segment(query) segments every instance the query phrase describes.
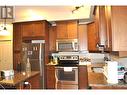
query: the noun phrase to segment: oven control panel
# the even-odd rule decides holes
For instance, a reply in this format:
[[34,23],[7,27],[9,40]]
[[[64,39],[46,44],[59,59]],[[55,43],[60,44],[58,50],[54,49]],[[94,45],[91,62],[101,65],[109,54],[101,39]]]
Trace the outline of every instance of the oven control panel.
[[59,60],[79,60],[79,56],[77,55],[61,55],[63,56],[59,56]]

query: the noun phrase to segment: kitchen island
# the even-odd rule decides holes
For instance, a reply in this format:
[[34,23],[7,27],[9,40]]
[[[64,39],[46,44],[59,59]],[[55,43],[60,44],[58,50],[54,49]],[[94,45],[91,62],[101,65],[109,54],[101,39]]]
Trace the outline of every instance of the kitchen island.
[[88,72],[88,82],[91,89],[127,89],[127,85],[126,82],[125,84],[123,80],[119,80],[118,83],[114,84],[111,84],[107,83],[106,77],[105,77],[103,73],[102,73]]
[[[31,88],[35,89],[39,88],[39,71],[33,71],[29,73],[21,72],[19,73],[15,72],[14,76],[7,77],[3,79],[1,77],[0,82],[0,84],[4,86],[6,90],[7,89],[12,89],[10,88],[19,89],[23,89],[28,88],[26,89],[30,88],[31,90]],[[26,85],[24,84],[26,81]]]

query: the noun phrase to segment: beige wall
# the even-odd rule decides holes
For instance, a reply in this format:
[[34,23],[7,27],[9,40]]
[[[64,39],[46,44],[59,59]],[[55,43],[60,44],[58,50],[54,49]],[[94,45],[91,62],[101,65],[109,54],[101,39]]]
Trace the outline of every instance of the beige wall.
[[[13,44],[12,40],[13,36],[12,38],[13,30],[13,25],[11,24],[7,24],[7,29],[9,33],[10,31],[10,35],[8,36],[0,36],[0,70],[4,70],[3,69],[5,70],[14,68],[13,67],[13,49],[12,46],[13,46],[12,42]],[[11,40],[9,41],[2,41],[4,40]],[[0,28],[2,25],[3,24],[0,24]]]

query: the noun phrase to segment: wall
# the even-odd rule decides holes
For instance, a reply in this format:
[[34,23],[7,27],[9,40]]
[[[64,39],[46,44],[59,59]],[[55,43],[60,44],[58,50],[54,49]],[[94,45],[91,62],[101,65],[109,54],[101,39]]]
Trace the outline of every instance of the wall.
[[[14,68],[13,67],[13,51],[12,53],[13,49],[13,44],[12,40],[13,36],[12,37],[13,32],[13,28],[12,24],[8,23],[10,24],[7,23],[7,29],[9,33],[10,31],[10,35],[8,36],[0,36],[0,70],[4,70],[3,69],[5,70]],[[4,40],[10,40],[8,41],[2,41]],[[0,24],[1,27],[3,25],[1,24]],[[2,23],[1,21],[0,23]]]
[[86,4],[84,7],[80,8],[80,10],[74,12],[77,12],[72,14],[72,10],[74,10],[75,6],[15,6],[15,11],[14,9],[15,13],[14,11],[15,15],[14,13],[15,17],[15,22],[26,21],[37,20],[41,20],[45,19],[49,21],[63,20],[82,19],[89,19],[91,14],[89,14],[93,12],[91,12],[92,8],[90,6],[86,6]]

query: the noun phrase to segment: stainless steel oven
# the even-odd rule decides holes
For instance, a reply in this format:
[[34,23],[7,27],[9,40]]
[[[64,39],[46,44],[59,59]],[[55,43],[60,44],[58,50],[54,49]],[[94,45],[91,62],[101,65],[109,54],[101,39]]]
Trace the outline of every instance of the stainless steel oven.
[[78,67],[66,67],[56,66],[55,69],[56,76],[56,80],[60,82],[60,83],[66,85],[64,84],[69,84],[67,85],[72,84],[70,85],[74,84],[77,84],[78,86]]
[[68,55],[64,54],[66,55],[60,55],[58,59],[59,59],[58,64],[59,65],[55,66],[56,83],[56,88],[61,89],[78,89],[78,71],[79,57],[78,55]]

